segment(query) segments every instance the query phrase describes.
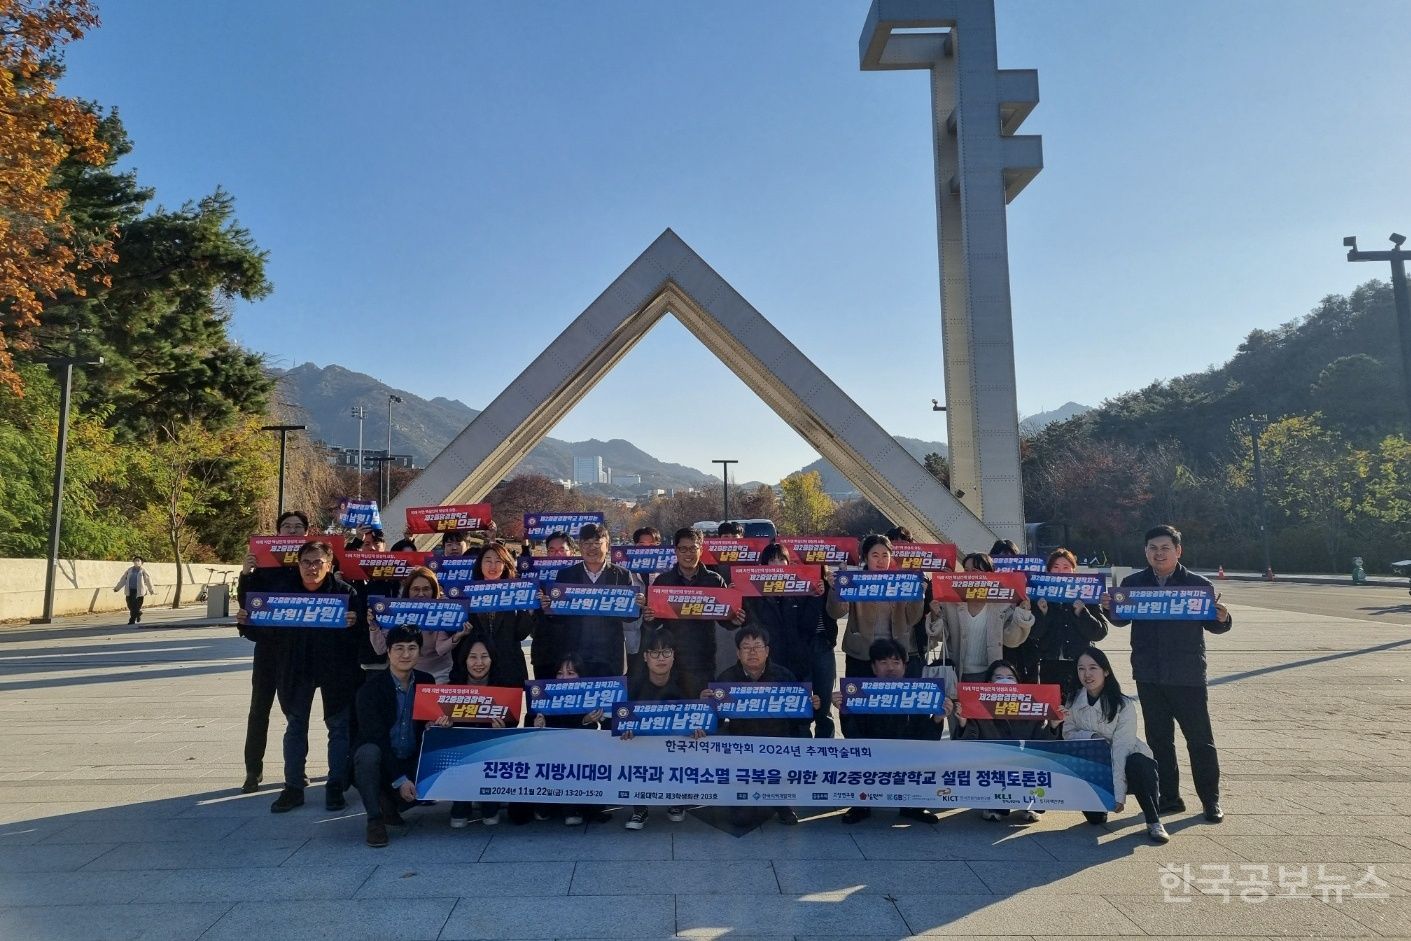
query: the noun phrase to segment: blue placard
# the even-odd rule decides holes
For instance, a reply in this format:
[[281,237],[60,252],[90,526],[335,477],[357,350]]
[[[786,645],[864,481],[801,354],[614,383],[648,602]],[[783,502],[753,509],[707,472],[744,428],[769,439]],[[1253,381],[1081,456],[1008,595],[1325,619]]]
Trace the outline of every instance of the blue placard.
[[699,730],[709,733],[716,732],[718,717],[714,704],[702,700],[680,700],[651,702],[620,702],[613,710],[612,735],[617,736],[628,731],[641,736],[687,736]]
[[602,527],[604,520],[604,514],[600,513],[567,513],[561,514],[539,513],[526,513],[523,518],[524,526],[524,538],[534,540],[543,540],[555,532],[564,532],[574,538],[578,537],[583,526],[591,523]]
[[660,573],[670,570],[676,563],[676,556],[674,548],[669,546],[637,546],[614,546],[611,550],[611,557],[613,562],[631,571],[642,573]]
[[844,678],[840,684],[843,700],[841,712],[855,714],[942,714],[944,710],[945,688],[943,679],[937,678],[894,679],[864,678]]
[[913,571],[846,571],[837,573],[834,580],[834,586],[838,599],[849,602],[868,601],[915,601],[924,598],[924,582],[921,574]]
[[249,625],[275,627],[320,628],[347,628],[347,596],[331,594],[288,594],[253,592],[246,596],[246,607]]
[[610,714],[614,705],[627,699],[626,679],[622,677],[607,677],[554,680],[536,680],[525,683],[529,711],[547,715],[580,715],[603,709]]
[[550,604],[549,613],[554,615],[619,617],[626,619],[639,617],[640,612],[637,601],[639,589],[633,586],[562,585],[556,583],[548,589]]
[[373,595],[368,598],[369,612],[379,628],[385,631],[397,626],[412,626],[424,631],[458,632],[466,625],[467,611],[464,605],[458,601],[446,599],[404,599]]
[[705,697],[714,702],[720,715],[728,719],[813,719],[814,715],[811,699],[812,689],[809,684],[786,682],[782,683],[760,682],[718,682],[708,684]]
[[465,585],[475,580],[475,571],[478,560],[478,556],[456,556],[452,557],[436,556],[428,560],[428,565],[436,574],[443,591],[454,585]]
[[996,572],[1015,571],[1029,573],[1044,573],[1046,569],[1046,561],[1043,557],[1023,555],[1025,556],[996,556],[991,558]]
[[1113,616],[1123,620],[1183,620],[1202,621],[1215,619],[1215,594],[1212,586],[1183,586],[1179,587],[1119,587],[1112,592]]
[[369,501],[345,499],[340,503],[339,527],[354,528],[366,526],[381,530],[382,524],[378,505],[376,501]]
[[1106,578],[1100,574],[1048,573],[1042,572],[1028,575],[1026,588],[1028,596],[1032,601],[1065,602],[1082,601],[1086,603],[1096,604],[1105,590]]
[[560,571],[582,561],[580,557],[558,558],[537,558],[531,557],[532,561],[529,565],[520,565],[519,577],[531,579],[541,583],[554,581]]
[[541,609],[539,582],[529,579],[482,581],[450,586],[447,590],[447,595],[465,606],[468,611],[484,613]]

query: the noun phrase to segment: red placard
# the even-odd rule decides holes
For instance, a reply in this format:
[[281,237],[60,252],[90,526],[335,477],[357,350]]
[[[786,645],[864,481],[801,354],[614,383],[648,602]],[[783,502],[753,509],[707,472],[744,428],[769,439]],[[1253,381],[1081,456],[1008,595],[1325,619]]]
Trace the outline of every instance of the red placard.
[[958,686],[958,702],[966,719],[986,718],[999,719],[1056,719],[1061,705],[1061,686],[1054,684],[1019,684],[962,682]]
[[502,719],[508,728],[518,724],[523,694],[523,688],[512,688],[466,685],[418,685],[415,690],[412,718],[423,721],[433,721],[443,716],[449,717],[454,724],[488,725],[497,717]]
[[249,553],[255,556],[257,568],[297,567],[298,562],[297,554],[300,548],[310,541],[318,541],[318,536],[252,536],[249,541]]
[[739,566],[731,571],[731,587],[737,589],[742,597],[768,597],[803,596],[816,594],[822,582],[821,565],[767,565],[763,566]]
[[893,542],[892,546],[893,568],[926,572],[955,570],[958,556],[957,546],[953,544],[939,543],[919,543]]
[[344,578],[357,581],[403,579],[411,568],[424,565],[430,554],[416,551],[390,552],[363,550],[346,550],[336,543],[334,547],[340,575]]
[[979,601],[998,603],[1016,603],[1026,597],[1027,576],[1021,572],[977,572],[937,572],[931,574],[933,598],[938,601],[948,603]]
[[418,507],[406,508],[407,527],[411,533],[441,533],[454,530],[481,530],[486,528],[491,520],[492,509],[489,503]]
[[729,588],[654,586],[648,588],[648,609],[656,618],[666,620],[687,619],[728,620],[734,613],[742,608],[742,597],[739,589]]
[[813,564],[836,565],[859,562],[859,540],[854,537],[788,536],[777,539],[779,543],[788,549],[791,560],[796,564]]
[[708,537],[704,540],[701,558],[702,564],[713,565],[722,564],[727,565],[758,564],[761,552],[773,541],[766,537],[735,538],[731,537]]

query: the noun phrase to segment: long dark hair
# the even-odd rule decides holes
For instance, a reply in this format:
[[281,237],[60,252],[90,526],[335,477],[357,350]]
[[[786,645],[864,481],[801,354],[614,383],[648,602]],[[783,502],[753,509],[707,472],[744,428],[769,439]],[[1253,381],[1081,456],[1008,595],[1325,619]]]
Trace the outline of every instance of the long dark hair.
[[[1102,669],[1105,675],[1104,685],[1100,697],[1103,714],[1108,722],[1115,721],[1117,714],[1124,705],[1125,701],[1121,686],[1113,670],[1109,659],[1105,653],[1098,648],[1090,645],[1080,652],[1074,663],[1083,656],[1088,656]],[[1076,702],[1079,696],[1086,695],[1086,689],[1080,686],[1069,704]]]
[[452,667],[449,679],[450,684],[459,685],[472,683],[466,660],[471,649],[477,642],[484,645],[491,659],[490,669],[484,681],[480,681],[485,685],[494,686],[507,685],[501,682],[495,647],[489,635],[479,628],[472,630],[455,645],[452,655]]
[[1020,678],[1020,673],[1013,663],[1005,659],[1000,659],[991,663],[987,669],[985,675],[985,682],[994,682],[994,677],[997,670],[1001,668],[1007,668],[1018,682]]

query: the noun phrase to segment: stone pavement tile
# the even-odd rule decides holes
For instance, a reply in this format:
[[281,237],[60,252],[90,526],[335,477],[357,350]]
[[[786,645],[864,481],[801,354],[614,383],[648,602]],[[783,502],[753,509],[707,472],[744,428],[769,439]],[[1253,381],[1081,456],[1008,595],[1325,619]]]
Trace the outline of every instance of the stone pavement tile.
[[1011,935],[1019,929],[1037,936],[1047,935],[1102,936],[1139,935],[1143,932],[1102,897],[1094,895],[1046,895],[1030,894],[1006,898],[991,896],[955,896],[914,894],[897,897],[896,904],[910,929],[915,935],[949,935],[970,937]]
[[194,941],[232,907],[224,903],[201,904],[121,905],[107,904],[11,908],[0,912],[0,937],[11,939],[42,939],[46,941],[128,941],[135,938],[144,941]]
[[85,845],[23,846],[10,846],[0,847],[0,873],[47,872],[72,872],[100,857],[116,847],[117,843],[94,843]]
[[436,938],[456,902],[453,898],[418,899],[414,904],[390,906],[383,900],[348,900],[250,901],[237,903],[201,937],[201,941],[257,941],[261,939],[296,938],[302,941],[420,941]]
[[1002,896],[1011,896],[1023,892],[1091,895],[1139,895],[1160,897],[1163,891],[1163,878],[1177,886],[1185,886],[1181,864],[1172,864],[1172,875],[1165,874],[1166,863],[1157,858],[1139,860],[1122,860],[1103,863],[1035,860],[1031,861],[971,861],[968,866],[982,882],[983,890]]
[[[361,842],[365,836],[366,818],[361,812],[352,813],[346,811],[336,814],[322,814],[318,817],[294,817],[290,814],[267,814],[245,818],[185,818],[193,823],[218,822],[234,825],[224,838],[233,841],[261,840],[291,843],[307,840],[333,840],[347,842]],[[410,831],[430,833],[448,829],[444,818],[432,822],[412,811],[406,815]]]
[[678,834],[673,836],[672,858],[680,860],[774,859],[863,859],[862,854],[850,833],[824,825],[803,826],[755,830],[739,837],[720,831]]
[[225,837],[240,825],[241,820],[230,818],[149,821],[130,819],[80,820],[44,840],[44,845],[88,843],[103,840],[110,842],[148,842],[157,843],[180,842],[215,842]]
[[1020,830],[996,825],[985,835],[944,833],[942,827],[934,828],[931,833],[919,832],[912,836],[901,837],[896,831],[863,830],[852,834],[865,858],[873,860],[958,860],[975,859],[1020,860],[1039,858],[1049,858],[1043,845],[1034,841],[1035,837]]
[[1394,896],[1407,895],[1407,889],[1396,876],[1396,870],[1411,874],[1411,864],[1349,863],[1316,863],[1296,862],[1266,863],[1260,862],[1234,866],[1218,865],[1192,866],[1186,879],[1204,894],[1221,897],[1244,894],[1251,898],[1258,898],[1261,887],[1268,896],[1309,896],[1334,899],[1339,891],[1345,891],[1347,897],[1360,893]]
[[153,879],[153,872],[80,872],[65,873],[62,879],[17,872],[0,874],[0,907],[19,906],[49,906],[131,902]]
[[[228,843],[197,842],[193,843],[125,843],[87,864],[86,871],[202,869],[237,869],[251,867],[272,867],[280,865],[298,849],[298,844]],[[47,850],[65,848],[57,845],[34,848]]]
[[[345,842],[329,839],[308,841],[282,864],[289,867],[359,865],[400,865],[405,863],[448,864],[472,863],[479,860],[489,842],[489,837],[480,832],[485,827],[471,830],[435,830],[428,832],[401,832],[389,829],[390,845],[383,848],[367,847],[364,830],[356,839]],[[243,844],[229,841],[225,845],[233,847]],[[261,842],[252,840],[247,845],[259,846]],[[557,858],[572,858],[572,854],[566,853]]]
[[373,873],[375,867],[352,865],[344,867],[306,868],[276,867],[267,868],[245,867],[235,874],[226,869],[192,869],[161,872],[153,875],[135,898],[137,902],[254,901],[269,901],[311,899],[349,899]]
[[[1144,829],[1129,828],[1114,832],[1105,828],[1084,826],[1082,830],[1035,834],[1031,839],[1049,852],[1054,859],[1084,864],[1125,859],[1144,859],[1162,862],[1225,862],[1236,863],[1249,861],[1242,854],[1190,829],[1171,828],[1171,843],[1164,845],[1153,844],[1147,838]],[[1255,836],[1240,839],[1260,839]]]
[[503,823],[495,828],[488,845],[479,861],[486,862],[503,862],[574,859],[581,860],[665,860],[671,858],[671,836],[666,827],[634,832],[621,829],[611,829],[611,824],[582,828],[568,828],[557,822],[549,821],[534,825],[510,827]]
[[570,893],[576,895],[638,895],[648,886],[653,893],[686,894],[698,893],[751,894],[778,895],[781,887],[773,869],[767,860],[740,859],[731,861],[729,866],[706,860],[667,860],[653,861],[646,865],[633,861],[580,861],[574,869]]
[[[1314,815],[1284,815],[1267,818],[1270,827],[1280,835],[1323,835],[1384,837],[1392,840],[1411,835],[1411,816],[1396,814],[1359,816],[1347,815],[1318,814]],[[1221,828],[1228,827],[1234,818],[1228,816]]]
[[1400,896],[1388,899],[1345,899],[1340,902],[1329,901],[1322,903],[1342,914],[1352,918],[1362,927],[1383,936],[1399,937],[1411,935],[1411,897]]
[[1195,896],[1185,903],[1129,896],[1112,896],[1107,900],[1147,933],[1156,935],[1263,936],[1308,937],[1325,938],[1331,936],[1355,937],[1372,933],[1360,923],[1334,906],[1315,899],[1272,899],[1259,903],[1234,900],[1228,902],[1209,896]]
[[781,892],[786,895],[851,894],[873,894],[896,895],[921,893],[981,895],[991,891],[967,864],[961,861],[933,861],[921,866],[910,860],[857,861],[853,860],[790,860],[776,859],[773,864]]
[[1411,849],[1390,840],[1368,837],[1332,836],[1225,836],[1213,831],[1208,839],[1238,852],[1252,862],[1308,862],[1312,863],[1345,862],[1411,862]]
[[0,847],[28,846],[43,842],[71,826],[74,821],[62,818],[46,819],[28,820],[0,824]]
[[[379,866],[356,893],[356,898],[415,898],[476,897],[485,893],[506,896],[567,896],[575,867],[572,861],[567,862],[479,863],[419,865],[413,863]],[[642,868],[638,867],[635,882],[637,892],[641,891],[643,880]]]
[[668,895],[639,895],[626,905],[621,896],[568,896],[551,905],[525,905],[523,899],[491,895],[462,899],[457,903],[439,937],[444,941],[459,941],[463,939],[598,938],[667,938],[675,932],[676,920],[674,898]]
[[[193,796],[173,815],[179,818],[236,817],[270,816],[270,806],[279,794],[279,787],[268,787],[252,795],[239,795],[234,784],[229,791]],[[315,787],[306,792],[306,805],[283,816],[297,819],[314,813],[323,814],[321,803],[321,791]]]
[[676,896],[676,914],[678,934],[705,938],[711,929],[717,930],[721,939],[730,939],[735,928],[765,935],[793,934],[798,937],[877,935],[895,932],[905,936],[907,928],[893,903],[881,895],[853,895],[839,898],[829,897],[817,900],[776,897],[695,894]]

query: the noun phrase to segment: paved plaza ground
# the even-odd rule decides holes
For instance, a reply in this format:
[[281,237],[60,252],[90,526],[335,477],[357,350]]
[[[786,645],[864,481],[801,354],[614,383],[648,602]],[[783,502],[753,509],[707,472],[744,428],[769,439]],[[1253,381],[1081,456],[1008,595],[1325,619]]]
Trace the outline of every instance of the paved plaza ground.
[[[1224,583],[1235,630],[1209,639],[1212,710],[1224,773],[1226,822],[1206,824],[1187,785],[1191,813],[1168,821],[1173,841],[1163,848],[1147,843],[1135,804],[1105,827],[1088,826],[1077,813],[1050,813],[1033,826],[983,823],[973,811],[950,812],[935,826],[901,825],[888,812],[846,828],[835,811],[807,813],[798,828],[770,823],[739,838],[692,817],[676,825],[655,814],[644,832],[625,832],[622,821],[570,830],[555,822],[450,831],[445,807],[417,809],[387,850],[366,848],[355,791],[347,813],[325,814],[317,784],[303,809],[271,816],[272,785],[252,797],[238,794],[251,648],[228,627],[198,625],[189,613],[155,612],[136,629],[98,615],[47,627],[0,628],[0,939],[241,939],[686,938],[709,939],[954,936],[1411,937],[1411,741],[1406,718],[1411,709],[1411,599],[1404,588]],[[1126,631],[1117,628],[1105,646],[1127,680]],[[280,717],[275,714],[266,766],[277,778]],[[310,774],[324,771],[316,745]]]

